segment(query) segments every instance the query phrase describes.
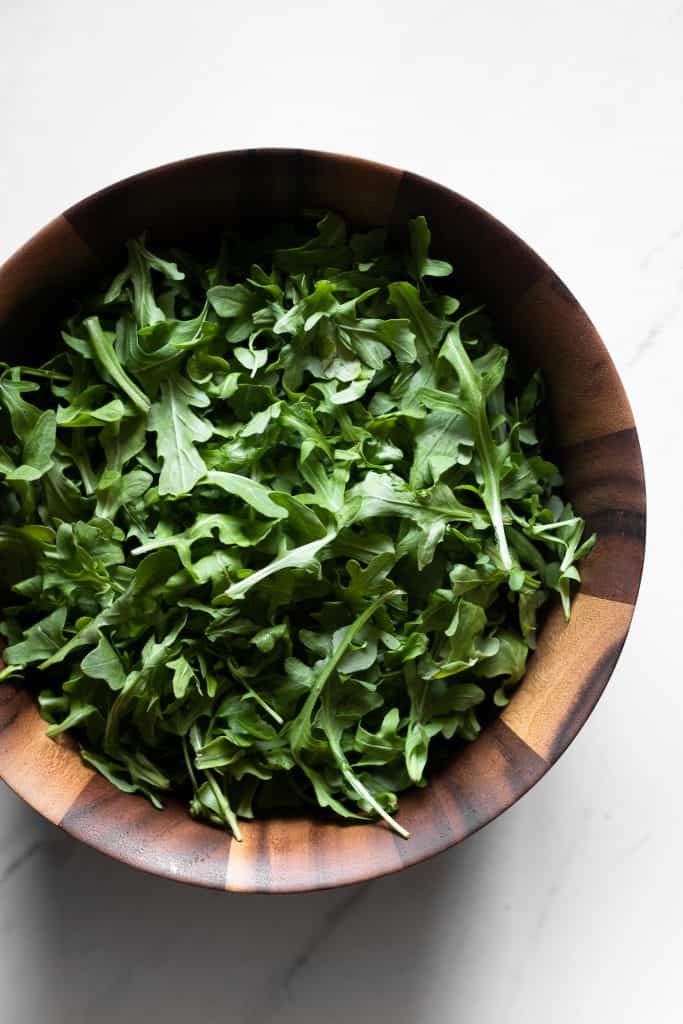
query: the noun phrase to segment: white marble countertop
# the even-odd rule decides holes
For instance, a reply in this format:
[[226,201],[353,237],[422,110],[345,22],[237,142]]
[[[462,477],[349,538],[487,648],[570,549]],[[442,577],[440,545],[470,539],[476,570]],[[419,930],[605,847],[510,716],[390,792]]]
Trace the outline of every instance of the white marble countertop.
[[4,1024],[181,1022],[267,1024],[375,1022],[501,1024],[678,1022],[683,903],[680,867],[683,820],[674,789],[680,770],[676,734],[683,710],[682,657],[677,644],[683,621],[680,446],[683,441],[683,72],[683,7],[678,0],[580,0],[572,5],[548,0],[435,2],[301,0],[298,4],[122,0],[112,7],[75,0],[5,0],[0,9],[1,260],[55,214],[90,192],[134,171],[198,152],[257,145],[295,145],[357,153],[420,172],[456,188],[497,214],[543,254],[585,305],[606,341],[629,390],[641,435],[649,490],[649,528],[646,573],[634,627],[615,675],[593,716],[566,756],[522,802],[464,845],[401,875],[344,890],[294,897],[245,897],[198,891],[134,872],[77,844],[41,819],[0,784],[0,1016]]

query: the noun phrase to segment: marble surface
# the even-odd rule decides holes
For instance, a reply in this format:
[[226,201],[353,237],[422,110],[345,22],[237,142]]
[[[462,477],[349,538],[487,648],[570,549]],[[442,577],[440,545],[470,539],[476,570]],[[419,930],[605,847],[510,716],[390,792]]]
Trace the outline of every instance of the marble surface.
[[401,875],[344,890],[293,897],[243,897],[198,891],[136,873],[72,842],[0,786],[0,1016],[4,1024],[243,1022],[250,1024],[467,1021],[471,1024],[680,1021],[679,974],[683,907],[679,865],[683,827],[676,782],[680,772],[678,725],[683,709],[679,634],[683,620],[680,541],[683,337],[683,73],[683,6],[676,0],[559,3],[541,0],[438,2],[300,0],[298,4],[122,0],[111,8],[79,0],[5,0],[0,7],[0,259],[56,213],[91,191],[137,170],[193,153],[255,145],[297,145],[357,153],[425,173],[469,195],[506,221],[546,257],[587,308],[609,346],[631,396],[643,444],[649,493],[649,529],[646,573],[635,623],[616,673],[592,719],[563,759],[524,801],[463,846]]

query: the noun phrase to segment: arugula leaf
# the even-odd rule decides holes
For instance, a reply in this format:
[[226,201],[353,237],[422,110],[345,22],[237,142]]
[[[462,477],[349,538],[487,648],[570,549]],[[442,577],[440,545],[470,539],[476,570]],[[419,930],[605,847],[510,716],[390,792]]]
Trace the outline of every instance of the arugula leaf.
[[161,396],[151,407],[148,428],[157,433],[157,453],[163,464],[159,479],[158,488],[161,495],[179,495],[189,492],[206,473],[206,466],[194,444],[207,441],[213,433],[210,423],[194,414],[192,406],[205,408],[210,404],[206,394],[181,376],[175,374],[161,384]]
[[230,586],[226,591],[222,601],[235,600],[242,597],[255,586],[274,574],[287,569],[317,567],[316,556],[334,537],[335,533],[327,533],[323,537],[292,549],[275,559],[267,565]]
[[126,674],[121,662],[120,658],[115,649],[105,636],[101,634],[97,644],[81,661],[80,668],[86,675],[94,679],[103,679],[114,692],[122,689],[125,682]]
[[258,482],[234,473],[214,471],[208,471],[203,482],[216,487],[228,494],[237,497],[245,504],[266,517],[279,519],[286,516],[286,511],[271,499],[268,489]]
[[22,464],[15,468],[11,468],[5,477],[9,481],[34,481],[40,479],[53,465],[53,456],[56,440],[56,430],[57,420],[53,410],[45,410],[36,420],[23,441]]
[[151,273],[153,269],[169,281],[183,280],[184,275],[177,267],[175,263],[165,260],[150,252],[142,241],[131,240],[127,243],[128,257],[128,264],[112,282],[104,297],[104,303],[110,303],[121,299],[126,284],[130,282],[133,288],[132,305],[139,326],[143,327],[165,320],[164,313],[156,301]]
[[149,401],[143,391],[130,379],[121,366],[115,351],[112,339],[102,329],[98,317],[91,317],[84,320],[84,325],[87,330],[95,359],[101,372],[112,380],[131,400],[143,413],[149,412]]
[[63,631],[66,621],[67,609],[63,607],[55,610],[40,621],[24,630],[24,640],[6,647],[3,656],[5,663],[9,665],[24,665],[35,662],[40,662],[51,656],[60,648],[63,641]]
[[448,261],[430,259],[428,254],[431,242],[431,234],[425,216],[419,216],[409,223],[411,257],[409,261],[409,267],[412,275],[419,283],[425,276],[444,277],[450,276],[454,270]]
[[503,568],[510,571],[512,564],[503,519],[500,479],[503,464],[500,452],[495,442],[488,417],[486,401],[503,377],[507,360],[507,352],[500,347],[494,348],[495,363],[490,358],[483,372],[478,372],[466,352],[460,334],[461,319],[450,330],[439,356],[448,360],[457,372],[461,388],[457,403],[470,421],[483,480],[482,496],[493,526]]

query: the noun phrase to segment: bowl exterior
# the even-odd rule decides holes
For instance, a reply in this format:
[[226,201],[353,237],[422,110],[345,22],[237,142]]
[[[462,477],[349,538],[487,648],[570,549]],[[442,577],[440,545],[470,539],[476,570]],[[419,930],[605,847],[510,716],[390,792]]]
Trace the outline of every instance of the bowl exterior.
[[645,534],[645,487],[638,439],[629,403],[616,370],[598,334],[577,301],[542,259],[501,223],[464,197],[417,175],[356,158],[298,149],[230,151],[181,161],[132,177],[93,195],[51,222],[0,268],[0,336],[9,359],[21,346],[41,355],[47,324],[56,322],[66,297],[119,257],[123,240],[147,231],[153,245],[211,237],[245,220],[284,218],[304,208],[337,210],[358,226],[388,225],[399,234],[409,218],[423,213],[431,224],[434,254],[453,261],[461,286],[484,299],[509,346],[544,373],[566,493],[599,540],[582,567],[582,581],[568,626],[557,607],[551,610],[525,677],[506,710],[422,789],[409,792],[401,798],[398,819],[412,834],[407,842],[380,825],[347,825],[306,817],[245,822],[243,843],[190,818],[184,806],[172,801],[161,814],[140,797],[122,794],[84,764],[70,738],[50,741],[30,692],[8,681],[0,685],[0,777],[41,814],[80,840],[128,864],[170,878],[211,888],[256,892],[306,891],[366,880],[417,863],[457,843],[499,815],[529,789],[559,757],[587,719],[614,669],[631,621],[642,572]]

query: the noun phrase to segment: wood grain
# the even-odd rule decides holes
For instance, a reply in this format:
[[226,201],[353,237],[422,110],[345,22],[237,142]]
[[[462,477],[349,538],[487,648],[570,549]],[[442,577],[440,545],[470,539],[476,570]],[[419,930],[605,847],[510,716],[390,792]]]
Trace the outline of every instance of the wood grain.
[[58,743],[45,736],[46,725],[40,717],[36,703],[27,690],[9,682],[0,685],[0,775],[13,790],[51,822],[58,824],[95,774],[81,759],[71,739],[63,735]]
[[64,217],[60,216],[45,227],[15,253],[0,269],[2,284],[0,291],[0,324],[32,300],[37,292],[43,292],[49,289],[62,289],[66,285],[72,287],[80,274],[90,270],[95,261],[90,248]]
[[632,606],[626,603],[593,597],[581,591],[573,602],[571,620],[566,624],[561,607],[553,606],[544,625],[538,649],[531,658],[524,680],[500,718],[539,756],[552,763],[557,759],[574,737],[597,701],[606,684],[623,645],[633,614]]
[[169,799],[163,811],[156,810],[145,798],[123,794],[97,774],[85,786],[72,801],[59,822],[65,831],[96,849],[132,866],[172,880],[219,889],[224,888],[226,867],[231,839],[224,831],[193,821],[184,805]]
[[398,818],[412,832],[410,841],[401,840],[382,825],[347,824],[319,818],[275,818],[243,823],[244,840],[241,844],[215,828],[191,820],[184,807],[172,800],[163,812],[155,811],[147,801],[119,793],[99,776],[93,777],[75,799],[60,823],[66,831],[99,850],[128,864],[177,881],[240,892],[294,892],[350,884],[397,871],[430,857],[467,837],[503,811],[538,780],[548,767],[547,762],[527,746],[503,721],[494,722],[477,743],[463,749],[444,770],[431,778],[428,789],[405,794]]
[[350,157],[345,159],[342,165],[329,159],[329,154],[302,151],[300,170],[307,205],[314,209],[336,209],[342,211],[347,219],[355,224],[371,226],[388,224],[392,217],[400,187],[405,176],[403,172],[369,161]]
[[568,495],[600,539],[582,568],[583,582],[568,626],[557,607],[550,612],[524,680],[501,717],[489,725],[476,742],[457,752],[426,788],[403,795],[398,818],[412,834],[407,843],[380,825],[347,825],[319,817],[277,818],[245,823],[242,845],[218,830],[192,820],[184,806],[174,800],[160,813],[140,797],[121,794],[85,766],[69,739],[51,742],[30,693],[9,682],[0,685],[0,775],[31,805],[80,840],[132,866],[192,884],[244,892],[294,892],[356,882],[402,869],[463,840],[505,810],[542,776],[580,730],[611,675],[628,630],[642,572],[645,534],[645,490],[640,450],[629,403],[608,352],[576,299],[534,251],[492,216],[463,197],[422,177],[359,159],[299,150],[246,150],[194,158],[134,176],[82,201],[34,237],[0,269],[0,331],[7,358],[43,343],[66,301],[96,272],[120,257],[123,241],[148,229],[155,242],[183,243],[215,236],[225,227],[256,219],[288,217],[307,207],[336,209],[359,225],[387,224],[395,234],[404,233],[407,219],[423,212],[431,222],[435,255],[453,261],[461,285],[486,302],[506,338],[529,365],[543,368]]
[[547,271],[522,296],[513,309],[510,322],[515,346],[522,349],[527,363],[542,370],[546,379],[548,403],[552,413],[557,442],[566,447],[634,427],[633,415],[615,366],[597,332],[583,309],[551,271]]
[[261,220],[291,215],[307,204],[303,185],[301,152],[296,150],[242,150],[227,154],[220,153],[185,160],[135,175],[95,194],[67,210],[64,216],[91,250],[105,261],[121,246],[123,240],[147,232],[156,244],[175,244],[210,238],[216,239],[226,226],[254,219]]
[[582,592],[598,597],[633,604],[636,600],[643,568],[646,522],[644,471],[636,431],[631,427],[606,436],[584,441],[564,449],[560,454],[566,493],[576,509],[586,520],[586,535],[597,533],[598,542],[582,566]]
[[0,343],[3,353],[19,352],[22,346],[30,345],[39,360],[48,354],[44,346],[52,343],[46,325],[56,324],[67,311],[69,297],[85,287],[98,264],[97,259],[87,244],[64,216],[56,218],[17,251],[0,269]]

